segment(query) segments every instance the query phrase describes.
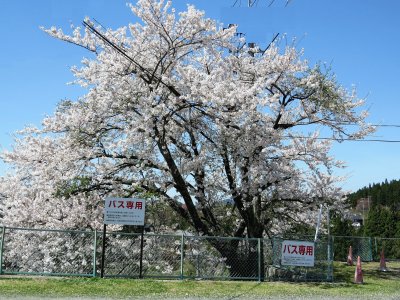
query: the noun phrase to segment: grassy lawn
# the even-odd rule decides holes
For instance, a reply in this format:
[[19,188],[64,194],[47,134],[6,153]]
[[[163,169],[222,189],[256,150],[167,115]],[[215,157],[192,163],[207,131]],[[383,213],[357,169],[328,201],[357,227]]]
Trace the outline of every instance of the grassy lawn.
[[153,297],[158,299],[165,297],[183,298],[187,296],[196,297],[246,297],[279,296],[296,297],[313,295],[338,297],[343,296],[353,296],[358,297],[375,295],[381,299],[400,295],[400,263],[388,263],[389,272],[378,272],[379,263],[363,263],[364,285],[357,285],[352,283],[354,276],[355,267],[349,267],[342,263],[335,263],[335,283],[311,283],[255,282],[229,281],[201,281],[149,280],[82,278],[19,277],[0,276],[0,297],[22,296],[47,297],[51,298],[60,297],[102,297],[106,299],[115,299]]

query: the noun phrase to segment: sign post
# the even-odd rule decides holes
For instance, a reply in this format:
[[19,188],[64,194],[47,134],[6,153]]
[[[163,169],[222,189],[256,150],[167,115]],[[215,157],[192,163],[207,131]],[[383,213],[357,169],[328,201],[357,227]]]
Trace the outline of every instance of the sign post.
[[139,269],[139,278],[142,279],[143,277],[143,250],[144,234],[144,226],[142,226],[141,237],[140,248],[140,252]]
[[320,208],[317,221],[316,228],[315,236],[314,238],[314,242],[317,242],[318,235],[320,227],[321,220],[322,210],[322,205],[321,203]]
[[100,277],[103,278],[104,278],[104,270],[105,256],[106,238],[106,224],[103,224],[103,228],[102,243],[102,249],[101,266],[101,270]]
[[[121,198],[109,197],[105,199],[104,214],[103,238],[102,245],[101,273],[101,278],[105,277],[104,276],[105,257],[106,241],[106,224],[131,225],[142,226],[141,244],[140,255],[140,266],[142,265],[143,253],[143,236],[144,228],[145,206],[145,199],[127,198]],[[140,268],[140,278],[142,275],[142,268]]]

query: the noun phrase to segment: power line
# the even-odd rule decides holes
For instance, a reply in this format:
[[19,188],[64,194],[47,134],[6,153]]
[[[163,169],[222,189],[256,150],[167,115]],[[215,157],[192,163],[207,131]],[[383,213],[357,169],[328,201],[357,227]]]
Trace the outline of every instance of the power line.
[[372,124],[372,126],[381,127],[395,127],[400,128],[400,125],[388,124],[380,124],[380,125],[378,124],[374,125],[376,124]]
[[299,136],[283,136],[283,138],[288,139],[309,139],[324,140],[328,140],[340,142],[344,141],[363,142],[373,142],[392,143],[400,143],[400,140],[396,140],[378,139],[359,139],[343,138],[339,138],[319,137]]
[[[400,125],[398,124],[369,124],[368,122],[368,125],[375,127],[389,127],[400,128]],[[358,126],[361,125],[357,123],[343,122],[334,122],[333,124],[337,125],[354,126]],[[296,124],[301,125],[311,125],[313,124],[307,123],[300,123],[302,122]],[[321,124],[319,123],[314,123],[317,124]]]
[[[396,124],[369,124],[370,126],[377,127],[391,127],[400,128],[400,125]],[[357,126],[360,124],[352,123],[335,123],[338,125],[344,125]]]
[[400,128],[400,125],[392,124],[371,124],[371,126],[378,127],[389,127]]

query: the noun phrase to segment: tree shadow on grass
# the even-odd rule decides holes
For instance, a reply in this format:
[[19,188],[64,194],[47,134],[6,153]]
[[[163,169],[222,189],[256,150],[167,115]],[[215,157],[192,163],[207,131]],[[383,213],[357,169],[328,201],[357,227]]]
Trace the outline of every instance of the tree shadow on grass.
[[379,269],[375,270],[366,270],[365,272],[365,276],[367,276],[369,275],[375,278],[391,280],[399,280],[400,278],[400,268],[387,268],[387,271],[380,271]]
[[[362,263],[362,269],[364,282],[369,280],[367,279],[380,280],[400,280],[400,267],[392,267],[388,266],[387,271],[379,271],[379,264],[373,262],[371,263]],[[345,263],[341,263],[334,266],[334,283],[353,283],[356,266],[349,266]]]

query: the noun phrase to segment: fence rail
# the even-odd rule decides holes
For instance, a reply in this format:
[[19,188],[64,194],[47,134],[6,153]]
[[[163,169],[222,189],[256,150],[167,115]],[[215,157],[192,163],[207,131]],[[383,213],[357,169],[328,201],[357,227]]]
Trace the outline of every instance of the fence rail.
[[[315,265],[311,267],[282,266],[280,259],[282,238],[264,239],[256,239],[178,235],[144,234],[143,243],[142,274],[140,274],[140,255],[141,235],[136,233],[110,232],[106,234],[104,264],[104,276],[109,277],[120,277],[137,278],[141,275],[145,278],[155,278],[237,280],[271,281],[276,280],[303,281],[332,281],[332,271],[333,256],[331,243],[322,239],[315,244]],[[81,231],[0,227],[0,274],[48,275],[100,277],[103,239],[102,231]],[[306,241],[311,237],[295,237],[294,239]]]

